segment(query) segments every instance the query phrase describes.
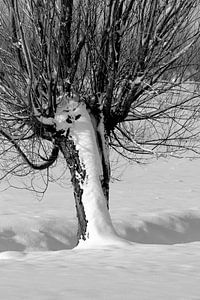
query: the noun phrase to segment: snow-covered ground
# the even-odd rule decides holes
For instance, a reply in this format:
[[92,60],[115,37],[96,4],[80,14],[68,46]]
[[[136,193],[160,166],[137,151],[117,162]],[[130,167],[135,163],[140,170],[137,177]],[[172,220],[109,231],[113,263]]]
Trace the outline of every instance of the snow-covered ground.
[[187,300],[200,299],[200,161],[196,160],[171,159],[156,161],[152,164],[143,166],[134,165],[127,168],[120,182],[116,182],[111,185],[111,213],[114,225],[120,235],[133,243],[122,248],[113,247],[101,249],[73,249],[76,239],[76,220],[72,193],[70,189],[66,190],[54,185],[50,186],[44,199],[40,202],[31,194],[26,191],[10,190],[0,194],[0,300],[44,300],[89,299],[123,299],[148,300],[163,299]]

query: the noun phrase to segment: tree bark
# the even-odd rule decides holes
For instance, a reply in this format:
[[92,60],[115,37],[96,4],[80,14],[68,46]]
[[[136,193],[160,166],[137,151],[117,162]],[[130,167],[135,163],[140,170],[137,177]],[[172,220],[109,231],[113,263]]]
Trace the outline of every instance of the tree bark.
[[[70,171],[71,176],[71,180],[74,190],[74,196],[78,221],[78,230],[77,235],[78,241],[81,239],[86,240],[87,221],[82,200],[83,190],[81,186],[81,183],[83,183],[86,177],[86,171],[81,165],[78,153],[74,144],[73,141],[67,138],[63,137],[62,137],[60,138],[59,139],[59,145],[62,152],[67,163],[67,165]],[[78,173],[80,177],[76,177]]]
[[[78,221],[78,237],[79,243],[87,242],[91,245],[108,244],[118,243],[121,239],[118,236],[113,226],[108,209],[109,182],[110,174],[108,154],[108,146],[106,143],[106,138],[103,123],[103,119],[99,122],[95,121],[88,112],[84,103],[80,103],[73,111],[73,121],[69,127],[63,125],[63,120],[69,119],[69,113],[64,115],[64,109],[57,118],[61,124],[57,127],[63,128],[65,131],[57,140],[59,147],[65,158],[71,174],[71,181],[73,185]],[[72,119],[72,114],[70,118]]]

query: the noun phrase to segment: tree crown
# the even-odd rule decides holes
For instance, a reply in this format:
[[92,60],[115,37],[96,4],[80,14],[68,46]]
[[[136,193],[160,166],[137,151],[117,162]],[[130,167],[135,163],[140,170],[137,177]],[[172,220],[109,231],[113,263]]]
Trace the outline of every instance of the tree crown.
[[4,0],[1,4],[0,23],[0,132],[2,141],[0,152],[2,157],[10,156],[2,161],[2,169],[8,174],[26,175],[31,169],[36,170],[48,169],[57,159],[59,150],[55,142],[56,130],[53,120],[64,98],[70,100],[72,95],[78,95],[80,101],[84,101],[91,112],[97,119],[100,113],[104,114],[105,126],[110,144],[117,152],[134,160],[136,154],[173,153],[188,150],[199,153],[198,135],[199,97],[198,85],[190,80],[199,80],[199,67],[196,57],[199,50],[199,1],[195,0],[150,0],[146,1],[126,0],[78,1],[66,0]]

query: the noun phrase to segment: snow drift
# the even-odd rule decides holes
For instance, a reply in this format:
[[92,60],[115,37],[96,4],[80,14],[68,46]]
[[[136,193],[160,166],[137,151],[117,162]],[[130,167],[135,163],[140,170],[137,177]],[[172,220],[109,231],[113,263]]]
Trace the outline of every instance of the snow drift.
[[[66,216],[46,216],[45,219],[38,216],[30,218],[31,217],[6,215],[0,217],[0,252],[9,251],[55,251],[74,248],[76,244],[76,236],[77,224],[76,219],[66,220]],[[114,225],[119,235],[128,241],[146,244],[172,244],[193,242],[200,241],[200,210],[188,210],[190,211],[178,212],[168,212],[156,214],[152,214],[130,215],[124,220],[114,222]]]

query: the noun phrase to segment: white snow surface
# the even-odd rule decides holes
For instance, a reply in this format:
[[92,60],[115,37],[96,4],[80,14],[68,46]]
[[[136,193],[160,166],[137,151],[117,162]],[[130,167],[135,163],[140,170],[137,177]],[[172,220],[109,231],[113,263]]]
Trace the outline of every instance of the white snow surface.
[[74,248],[76,241],[76,230],[77,226],[73,198],[71,189],[66,190],[54,185],[50,186],[44,199],[40,202],[31,194],[26,191],[10,190],[0,193],[0,300],[26,300],[107,299],[142,299],[149,300],[154,299],[196,300],[200,299],[200,167],[200,161],[196,160],[189,161],[184,159],[176,160],[157,160],[150,165],[141,166],[137,165],[130,166],[126,169],[121,181],[111,184],[111,214],[114,226],[119,235],[132,243],[121,246],[103,246],[96,249],[80,249]]

